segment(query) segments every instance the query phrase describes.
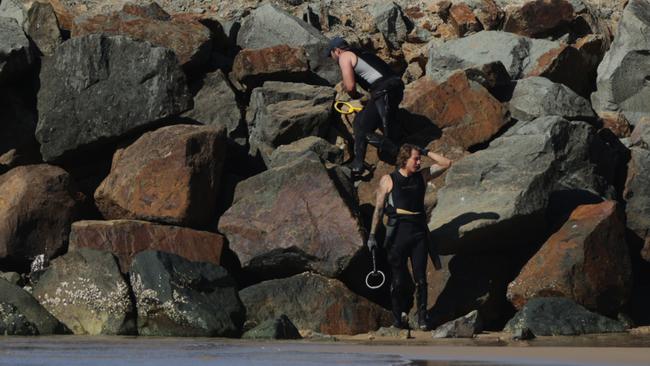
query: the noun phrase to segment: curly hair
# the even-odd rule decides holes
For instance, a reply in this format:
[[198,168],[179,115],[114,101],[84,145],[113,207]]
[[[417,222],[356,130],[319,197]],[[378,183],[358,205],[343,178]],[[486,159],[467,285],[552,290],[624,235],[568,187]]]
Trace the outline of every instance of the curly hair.
[[396,158],[396,164],[398,168],[403,168],[406,164],[407,160],[411,157],[411,154],[413,150],[419,151],[419,150],[415,145],[411,144],[403,144],[400,148]]

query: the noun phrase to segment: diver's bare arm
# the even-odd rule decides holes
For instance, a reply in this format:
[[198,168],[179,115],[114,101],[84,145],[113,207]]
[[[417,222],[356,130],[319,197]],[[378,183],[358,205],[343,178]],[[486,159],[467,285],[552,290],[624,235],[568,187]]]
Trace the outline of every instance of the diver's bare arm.
[[424,170],[423,174],[427,182],[443,174],[452,164],[452,160],[449,159],[439,154],[427,150],[427,156],[435,162],[429,168]]
[[392,187],[392,182],[389,176],[385,175],[381,180],[376,195],[375,209],[373,214],[371,226],[370,235],[375,235],[378,226],[381,222],[383,217],[384,209],[387,197]]

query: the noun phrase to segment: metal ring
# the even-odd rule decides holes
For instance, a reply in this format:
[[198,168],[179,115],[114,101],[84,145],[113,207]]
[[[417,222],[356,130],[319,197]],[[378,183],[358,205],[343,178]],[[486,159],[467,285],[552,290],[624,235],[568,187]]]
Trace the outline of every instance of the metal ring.
[[[377,289],[381,287],[385,282],[386,277],[385,276],[383,272],[379,270],[375,271],[372,271],[367,274],[365,281],[368,288],[373,289]],[[372,277],[377,276],[378,274],[381,278],[381,282],[377,285],[374,286],[370,285],[369,280]]]

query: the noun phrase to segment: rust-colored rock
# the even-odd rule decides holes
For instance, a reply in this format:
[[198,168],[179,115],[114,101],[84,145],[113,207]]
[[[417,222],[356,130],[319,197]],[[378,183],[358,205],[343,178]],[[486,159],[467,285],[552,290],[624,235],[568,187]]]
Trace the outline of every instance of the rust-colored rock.
[[220,265],[222,252],[225,244],[223,236],[214,233],[175,226],[163,225],[143,221],[129,220],[113,220],[111,221],[79,221],[72,224],[69,245],[70,249],[88,248],[111,252],[117,257],[122,272],[127,272],[135,255],[146,250],[156,250],[176,254],[194,262],[208,262]]
[[118,150],[114,155],[110,174],[103,181],[94,193],[97,206],[106,219],[139,219],[195,227],[206,227],[214,224],[218,189],[225,152],[225,129],[212,126],[176,125],[158,129],[144,134],[130,146]]
[[569,0],[532,0],[528,1],[524,1],[518,4],[512,5],[506,8],[506,14],[503,29],[504,31],[530,37],[542,37],[559,26],[575,18],[574,9]]
[[457,71],[445,81],[439,85],[425,76],[419,80],[412,83],[406,88],[404,97],[401,107],[414,115],[424,117],[428,119],[450,137],[454,138],[466,149],[473,145],[487,141],[493,136],[507,123],[506,110],[499,101],[492,96],[484,87],[479,84],[469,80],[463,71]]
[[94,33],[102,33],[110,35],[125,35],[137,39],[147,41],[157,46],[169,48],[175,52],[181,65],[187,70],[203,66],[209,59],[212,46],[209,29],[196,20],[185,17],[172,17],[155,3],[143,5],[126,4],[121,11],[91,16],[80,16],[75,18],[71,32],[73,37],[77,37]]
[[449,22],[454,29],[457,35],[461,37],[467,34],[477,32],[483,29],[481,24],[468,5],[464,3],[458,3],[451,6],[449,10]]
[[[569,87],[579,95],[586,97],[593,91],[593,80],[595,77],[598,64],[591,61],[583,55],[583,53],[574,47],[563,44],[558,47],[550,50],[545,53],[538,58],[532,70],[525,77],[538,76],[545,77],[552,81],[563,84]],[[575,71],[580,69],[580,73]]]
[[[391,316],[388,311],[349,290],[343,283],[334,279],[329,279],[313,273],[303,273],[292,277],[267,281],[246,288],[240,291],[239,295],[247,310],[247,320],[258,324],[266,320],[275,318],[282,314],[287,315],[299,330],[309,330],[329,334],[353,334],[366,333],[390,324]],[[287,294],[299,294],[298,298]]]
[[524,267],[517,278],[508,285],[508,298],[517,309],[521,309],[532,297],[567,297],[589,309],[607,314],[615,314],[627,301],[630,293],[631,279],[631,265],[625,238],[625,228],[622,212],[615,201],[605,201],[598,204],[584,205],[578,206],[572,213],[568,221],[554,234],[546,242]]
[[83,198],[74,188],[68,174],[61,168],[49,165],[42,164],[17,167],[0,176],[0,259],[10,259],[16,264],[25,264],[41,254],[45,254],[48,259],[65,252],[68,242],[68,236],[71,223],[76,220],[79,213],[79,202]]
[[488,30],[497,30],[501,25],[504,15],[504,11],[498,6],[494,0],[483,0],[474,10],[474,14],[480,22],[483,29]]
[[261,49],[245,49],[239,52],[235,58],[233,65],[232,75],[236,80],[245,85],[250,89],[261,84],[265,81],[269,80],[286,81],[302,81],[306,77],[309,70],[309,66],[307,57],[304,48],[300,47],[292,47],[285,45],[280,45]]

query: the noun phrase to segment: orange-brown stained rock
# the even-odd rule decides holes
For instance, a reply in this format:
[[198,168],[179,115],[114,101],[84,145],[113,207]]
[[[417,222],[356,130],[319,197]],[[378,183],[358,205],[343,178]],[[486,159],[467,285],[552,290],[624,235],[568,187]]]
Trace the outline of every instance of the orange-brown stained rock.
[[114,220],[110,221],[76,221],[71,227],[69,249],[88,248],[112,252],[118,259],[122,272],[127,272],[135,255],[146,250],[157,250],[179,255],[191,261],[213,263],[219,265],[224,245],[224,237],[214,233],[175,226],[163,225],[143,221],[129,220]]
[[307,72],[309,68],[307,57],[303,48],[299,47],[296,48],[285,45],[280,45],[261,49],[245,49],[240,51],[234,59],[232,74],[235,79],[245,84],[251,79],[256,78],[279,76],[286,76],[291,73],[298,74]]
[[541,36],[565,22],[571,21],[575,16],[573,7],[569,0],[532,0],[519,5],[514,5],[506,8],[506,15],[503,28],[504,31],[530,37]]
[[287,278],[267,281],[243,289],[239,294],[241,299],[247,310],[247,319],[253,322],[260,323],[268,319],[276,318],[282,314],[287,315],[299,330],[309,330],[329,334],[355,334],[366,333],[390,324],[391,317],[388,311],[351,291],[339,280],[326,278],[316,274],[307,272]]
[[612,131],[617,137],[622,138],[629,137],[631,132],[631,126],[625,117],[623,113],[613,112],[602,112],[598,115],[601,119],[603,124],[603,128],[606,128]]
[[476,10],[474,10],[474,13],[481,24],[483,29],[488,30],[495,30],[499,28],[501,24],[504,14],[503,10],[498,6],[494,0],[483,0]]
[[449,11],[449,22],[454,29],[457,35],[461,37],[469,33],[479,32],[482,28],[481,24],[476,17],[468,5],[464,3],[458,3],[453,5],[452,5]]
[[[574,47],[566,45],[562,45],[558,47],[550,50],[538,58],[534,67],[525,77],[539,76],[544,77],[554,82],[563,84],[569,87],[580,95],[588,97],[592,90],[592,77],[595,78],[596,69],[598,64],[593,62],[580,51]],[[580,69],[580,73],[575,71]]]
[[9,259],[16,265],[22,265],[32,260],[40,254],[44,254],[48,259],[64,253],[67,247],[69,230],[72,222],[76,220],[79,213],[79,204],[84,196],[75,191],[71,179],[67,172],[60,168],[52,165],[41,164],[16,167],[0,176],[0,259]]
[[631,266],[625,236],[625,226],[623,222],[622,213],[615,201],[605,201],[598,204],[582,205],[577,207],[560,230],[551,236],[541,248],[528,262],[514,281],[509,284],[507,294],[508,298],[517,309],[521,309],[530,298],[554,296],[570,298],[589,309],[607,314],[613,314],[627,302],[630,291],[631,277]]
[[205,62],[209,56],[209,52],[211,47],[210,30],[197,20],[181,17],[172,17],[154,3],[147,6],[126,4],[121,11],[98,15],[91,17],[76,17],[71,30],[72,37],[76,37],[94,33],[102,33],[110,35],[124,35],[135,39],[148,41],[154,45],[168,48],[174,51],[178,58],[181,65],[186,67],[190,64],[195,65]]
[[496,99],[483,87],[477,83],[470,82],[463,71],[458,71],[450,76],[447,80],[439,85],[426,76],[410,84],[406,89],[401,107],[414,115],[424,117],[443,130],[443,133],[456,140],[465,149],[473,145],[487,141],[499,131],[507,122],[506,110],[500,102]]
[[216,127],[191,125],[176,125],[158,129],[144,134],[130,146],[117,150],[113,157],[111,171],[97,189],[94,195],[97,207],[106,219],[137,219],[196,227],[206,227],[215,223],[216,202],[222,165],[225,157],[225,129]]

